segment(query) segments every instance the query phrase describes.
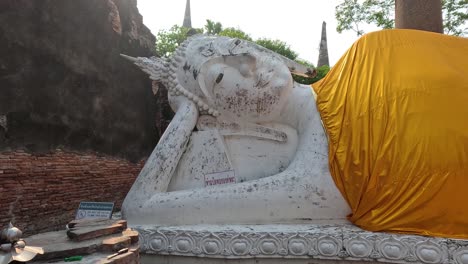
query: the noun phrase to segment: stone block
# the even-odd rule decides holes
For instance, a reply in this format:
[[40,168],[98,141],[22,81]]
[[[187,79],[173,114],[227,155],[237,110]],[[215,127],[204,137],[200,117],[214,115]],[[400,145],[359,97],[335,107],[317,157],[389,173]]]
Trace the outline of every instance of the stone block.
[[107,239],[106,239],[102,242],[101,249],[104,252],[114,252],[127,248],[131,245],[131,238],[126,236],[123,236],[119,237],[115,237]]
[[115,234],[123,231],[125,227],[121,224],[112,224],[114,225],[102,226],[97,226],[83,227],[78,229],[74,229],[67,231],[67,235],[71,240],[76,241],[81,241],[99,237],[107,235]]

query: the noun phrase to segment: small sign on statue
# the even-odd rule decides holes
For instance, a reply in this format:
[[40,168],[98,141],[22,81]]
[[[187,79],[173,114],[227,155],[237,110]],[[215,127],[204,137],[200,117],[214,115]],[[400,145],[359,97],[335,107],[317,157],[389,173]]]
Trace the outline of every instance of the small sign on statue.
[[112,215],[114,204],[115,203],[107,202],[80,202],[79,208],[78,208],[75,219],[96,218],[105,218],[110,219]]
[[236,183],[235,173],[233,169],[228,171],[218,172],[205,175],[205,187],[208,186],[219,185],[232,183]]

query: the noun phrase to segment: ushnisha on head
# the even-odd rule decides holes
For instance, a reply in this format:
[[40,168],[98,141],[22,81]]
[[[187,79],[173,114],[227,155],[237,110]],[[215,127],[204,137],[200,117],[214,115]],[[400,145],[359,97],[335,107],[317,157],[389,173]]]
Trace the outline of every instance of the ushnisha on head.
[[192,101],[197,105],[201,115],[210,115],[227,119],[233,119],[240,117],[252,122],[268,121],[278,115],[293,85],[291,73],[308,77],[315,76],[315,71],[251,42],[243,40],[202,35],[196,35],[189,38],[179,46],[172,57],[168,59],[155,57],[147,58],[142,57],[134,58],[121,54],[125,58],[133,62],[149,75],[150,79],[161,82],[169,91],[169,96],[183,96]]

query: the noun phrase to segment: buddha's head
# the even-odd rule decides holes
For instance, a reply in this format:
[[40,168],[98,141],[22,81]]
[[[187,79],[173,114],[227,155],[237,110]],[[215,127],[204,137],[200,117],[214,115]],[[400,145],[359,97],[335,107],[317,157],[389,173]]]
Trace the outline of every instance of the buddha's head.
[[251,42],[225,37],[217,37],[197,35],[188,39],[178,47],[172,58],[165,60],[157,58],[141,58],[133,59],[137,65],[150,75],[151,79],[160,81],[168,88],[170,97],[182,96],[186,99],[193,101],[197,105],[201,115],[211,115],[219,119],[232,121],[241,119],[245,121],[254,123],[271,121],[277,119],[293,87],[291,72],[309,76],[315,74],[311,70],[280,55]]

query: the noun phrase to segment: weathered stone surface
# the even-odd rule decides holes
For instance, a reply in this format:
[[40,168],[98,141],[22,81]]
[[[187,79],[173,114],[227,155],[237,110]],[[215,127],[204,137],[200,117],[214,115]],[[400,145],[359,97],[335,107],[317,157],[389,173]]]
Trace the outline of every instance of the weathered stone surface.
[[125,236],[121,236],[121,237],[110,238],[103,241],[102,244],[101,248],[103,252],[115,252],[129,247],[131,243],[131,241],[130,237]]
[[[380,262],[351,261],[331,260],[307,259],[275,259],[271,258],[259,259],[214,259],[194,257],[166,256],[150,256],[142,254],[141,261],[142,264],[151,264],[155,263],[172,264],[376,264]],[[53,263],[56,264],[68,264],[66,263]]]
[[135,161],[149,154],[163,128],[157,128],[160,120],[155,120],[156,103],[151,90],[151,82],[129,63],[121,59],[119,53],[142,56],[153,56],[155,38],[144,25],[136,7],[136,0],[107,0],[103,1],[89,0],[78,1],[68,0],[61,1],[41,0],[36,1],[22,0],[6,0],[0,2],[0,42],[3,46],[0,50],[0,86],[2,90],[0,97],[0,116],[4,122],[0,122],[0,149],[15,148],[23,148],[35,152],[53,149],[59,145],[76,150],[92,150],[107,154],[116,155]]
[[[90,264],[140,264],[139,256],[138,252],[129,252],[119,255],[110,259],[106,258],[110,255],[103,253],[96,253],[89,255],[85,255],[81,261],[75,262],[69,262],[61,260],[53,260],[53,262],[51,263],[58,264],[83,263]],[[52,262],[45,260],[43,261],[35,261],[29,264],[48,264]]]
[[134,243],[136,244],[139,240],[139,236],[138,232],[131,229],[127,229],[122,232],[123,235],[131,238],[131,243],[134,244]]
[[465,264],[468,257],[468,241],[463,240],[390,233],[366,231],[350,224],[336,225],[301,225],[295,224],[287,225],[202,225],[171,227],[149,227],[141,226],[137,228],[141,236],[142,263],[220,263],[277,263],[370,263],[398,263],[402,264],[413,263],[448,263]]
[[[112,234],[106,234],[110,229],[105,226],[91,226],[94,230],[92,234],[99,234],[105,236],[93,237],[88,235],[89,239],[82,236],[80,241],[70,240],[67,236],[67,232],[63,231],[43,233],[26,238],[25,240],[28,245],[35,246],[41,246],[44,250],[44,254],[37,257],[33,263],[49,263],[51,262],[58,263],[65,258],[75,256],[83,256],[82,263],[139,263],[139,247],[137,243],[132,242],[132,239],[121,232],[115,232]],[[76,230],[87,230],[91,227],[84,227],[80,228],[75,225]],[[124,224],[123,221],[113,221],[116,223]],[[94,221],[97,223],[103,223],[103,221]],[[138,232],[131,230],[126,230],[133,232]]]
[[128,252],[121,254],[111,258],[108,257],[107,260],[106,260],[101,263],[110,264],[136,264],[140,263],[139,250],[137,249],[130,249]]
[[115,220],[104,218],[85,218],[83,219],[77,219],[70,221],[67,225],[68,228],[82,227],[85,226],[96,226],[114,223]]
[[37,260],[54,259],[58,259],[73,256],[82,255],[86,255],[96,253],[102,244],[103,239],[119,236],[119,234],[112,235],[83,241],[76,242],[72,242],[67,236],[66,231],[58,231],[52,232],[43,233],[26,238],[25,239],[26,243],[31,246],[38,246],[43,247],[44,251],[44,255],[40,255],[35,258]]
[[124,220],[104,219],[96,218],[98,219],[88,219],[84,218],[86,219],[73,220],[68,223],[67,227],[70,228],[84,228],[82,227],[104,226],[117,224],[122,226],[122,228],[127,228],[127,222]]
[[[0,0],[0,173],[2,198],[0,202],[0,226],[12,221],[28,234],[62,228],[71,220],[80,201],[114,201],[117,209],[141,167],[138,162],[147,157],[165,128],[172,113],[164,96],[156,99],[151,90],[151,81],[147,80],[146,75],[121,58],[120,53],[138,56],[153,56],[155,38],[144,25],[136,6],[136,0],[33,0]],[[166,90],[160,89],[159,93],[166,94]]]
[[126,223],[114,223],[112,224],[101,224],[85,226],[77,226],[67,231],[67,235],[71,240],[76,241],[80,241],[87,240],[99,237],[113,234],[120,233],[126,228]]

